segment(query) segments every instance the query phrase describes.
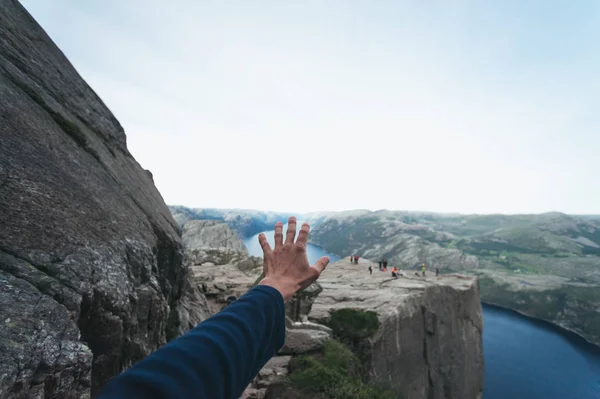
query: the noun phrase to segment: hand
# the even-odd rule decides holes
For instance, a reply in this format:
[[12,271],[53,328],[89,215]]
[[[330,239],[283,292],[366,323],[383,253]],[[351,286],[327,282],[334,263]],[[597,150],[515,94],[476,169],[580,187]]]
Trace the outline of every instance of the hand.
[[303,224],[295,243],[296,227],[296,217],[289,217],[287,235],[283,244],[283,222],[277,222],[274,235],[275,243],[275,250],[271,249],[264,233],[259,234],[259,242],[263,250],[264,258],[264,277],[259,284],[271,286],[280,292],[285,303],[298,291],[305,288],[317,279],[330,261],[329,257],[325,256],[320,258],[313,266],[309,265],[306,248],[310,227],[308,223]]

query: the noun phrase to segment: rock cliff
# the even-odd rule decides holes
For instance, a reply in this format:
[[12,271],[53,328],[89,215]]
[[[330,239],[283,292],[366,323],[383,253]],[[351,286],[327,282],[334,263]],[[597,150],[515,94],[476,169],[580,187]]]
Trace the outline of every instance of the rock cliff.
[[1,0],[0,5],[0,227],[0,398],[87,398],[112,376],[166,342],[168,338],[199,322],[207,313],[199,290],[187,282],[188,273],[177,226],[153,183],[151,175],[136,162],[127,149],[125,133],[116,119],[40,27],[16,0]]
[[[482,313],[477,282],[476,278],[457,275],[445,275],[437,277],[431,274],[424,278],[408,274],[395,280],[388,272],[379,272],[376,265],[362,259],[357,266],[345,259],[329,266],[319,279],[324,291],[316,298],[309,315],[309,320],[327,324],[331,311],[347,308],[376,311],[380,320],[380,328],[369,340],[365,364],[371,379],[388,384],[402,397],[409,399],[426,398],[438,399],[465,398],[479,398],[483,390],[483,382]],[[371,276],[367,269],[370,264],[374,270]]]
[[238,236],[227,224],[212,220],[192,220],[187,222],[183,225],[182,232],[182,237],[185,247],[190,250],[206,248],[221,248],[230,249],[242,253],[247,254],[248,252],[243,242]]

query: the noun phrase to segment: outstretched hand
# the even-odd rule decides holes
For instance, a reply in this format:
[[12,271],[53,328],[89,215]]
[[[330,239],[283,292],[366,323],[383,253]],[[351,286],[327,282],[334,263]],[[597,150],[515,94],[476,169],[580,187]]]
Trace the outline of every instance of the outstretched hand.
[[306,252],[306,248],[310,227],[308,223],[303,224],[295,242],[297,221],[295,217],[289,217],[288,227],[284,244],[283,237],[283,222],[277,222],[274,235],[275,245],[273,250],[269,244],[264,233],[259,234],[259,242],[262,248],[264,256],[264,277],[259,284],[271,286],[280,292],[285,303],[298,291],[308,286],[317,279],[330,261],[329,257],[325,256],[320,258],[313,266],[309,264]]

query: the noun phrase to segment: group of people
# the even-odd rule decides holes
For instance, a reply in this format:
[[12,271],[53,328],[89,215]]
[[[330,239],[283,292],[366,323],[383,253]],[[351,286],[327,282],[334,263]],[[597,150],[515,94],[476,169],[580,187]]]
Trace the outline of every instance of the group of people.
[[[397,267],[393,266],[391,270],[392,277],[397,278],[405,275],[402,269],[398,269]],[[388,260],[384,258],[378,262],[380,272],[387,272]],[[350,264],[358,264],[359,256],[353,255],[350,258]],[[426,277],[427,266],[424,262],[421,267],[421,272],[423,277]],[[438,276],[440,271],[439,267],[435,267],[435,275]],[[370,264],[368,268],[370,274],[372,275],[373,271],[372,267]],[[418,272],[416,272],[415,275],[420,276]]]

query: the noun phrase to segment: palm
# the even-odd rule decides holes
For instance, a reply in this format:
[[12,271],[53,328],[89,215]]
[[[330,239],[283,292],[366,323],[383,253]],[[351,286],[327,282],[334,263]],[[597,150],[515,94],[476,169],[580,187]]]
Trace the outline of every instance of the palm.
[[272,250],[264,234],[259,235],[259,240],[264,256],[264,273],[265,277],[261,283],[272,286],[280,291],[285,301],[289,300],[294,293],[308,286],[318,278],[329,262],[329,257],[321,257],[312,267],[309,263],[306,252],[306,248],[310,227],[307,223],[303,224],[296,240],[296,217],[289,217],[285,243],[283,239],[283,223],[278,222],[275,227],[275,248]]

